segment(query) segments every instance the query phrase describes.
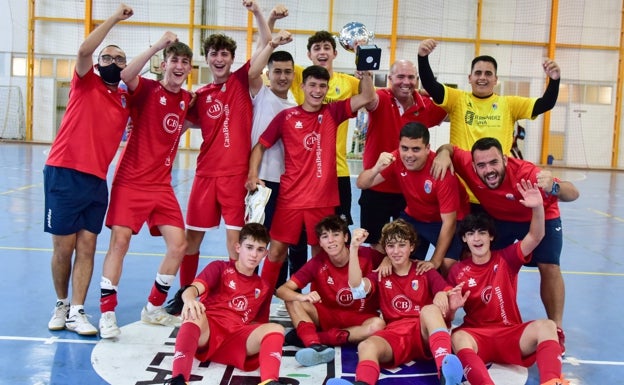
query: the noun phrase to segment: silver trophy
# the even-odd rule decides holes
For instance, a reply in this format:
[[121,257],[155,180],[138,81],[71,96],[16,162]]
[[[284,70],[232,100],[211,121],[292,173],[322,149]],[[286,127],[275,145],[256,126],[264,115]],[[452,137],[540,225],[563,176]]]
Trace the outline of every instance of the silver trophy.
[[338,38],[339,43],[345,50],[356,53],[356,66],[357,70],[378,70],[380,61],[381,49],[371,43],[374,36],[373,32],[368,31],[365,25],[359,22],[350,22],[343,27]]

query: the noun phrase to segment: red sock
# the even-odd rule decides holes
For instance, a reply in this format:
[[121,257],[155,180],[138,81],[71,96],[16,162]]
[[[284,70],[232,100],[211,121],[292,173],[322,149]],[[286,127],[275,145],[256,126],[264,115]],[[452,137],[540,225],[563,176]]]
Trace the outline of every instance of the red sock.
[[179,273],[180,286],[183,287],[191,284],[196,276],[199,262],[199,252],[193,254],[185,255],[180,266]]
[[317,333],[321,344],[332,346],[340,346],[348,343],[349,331],[341,329],[335,328],[325,331],[320,331]]
[[114,311],[118,303],[117,300],[117,292],[114,290],[106,290],[106,293],[104,293],[105,289],[101,289],[100,309],[101,313],[110,311]]
[[536,355],[536,360],[539,372],[540,382],[542,383],[552,379],[560,379],[562,370],[561,352],[561,348],[557,340],[547,340],[542,342],[537,346]]
[[475,351],[469,348],[464,348],[457,352],[457,355],[461,362],[468,381],[472,384],[494,385],[494,383],[489,374],[483,360],[479,357]]
[[358,363],[356,368],[355,379],[357,381],[361,381],[367,384],[376,384],[379,378],[380,372],[380,368],[378,363],[374,361],[370,360],[365,360]]
[[282,354],[282,348],[284,341],[284,334],[277,332],[270,332],[263,337],[261,341],[259,354],[260,374],[261,381],[272,380],[278,380]]
[[312,322],[300,321],[296,328],[297,334],[305,346],[308,347],[314,344],[320,344],[320,340],[316,330],[316,325]]
[[162,306],[166,299],[168,291],[170,287],[165,287],[159,284],[155,281],[151,290],[148,300],[152,305],[157,306]]
[[181,374],[183,375],[185,380],[188,381],[191,375],[191,371],[195,352],[197,351],[199,338],[201,334],[199,326],[191,322],[184,322],[180,327],[176,337],[175,348],[175,352],[173,360],[172,377],[175,377]]
[[450,335],[448,331],[444,329],[440,329],[433,332],[429,337],[429,343],[430,349],[434,356],[434,358],[438,372],[439,374],[442,364],[443,360],[445,356],[452,353],[451,339]]
[[264,260],[260,276],[268,283],[270,288],[275,288],[278,280],[281,267],[283,262],[271,262],[267,256]]

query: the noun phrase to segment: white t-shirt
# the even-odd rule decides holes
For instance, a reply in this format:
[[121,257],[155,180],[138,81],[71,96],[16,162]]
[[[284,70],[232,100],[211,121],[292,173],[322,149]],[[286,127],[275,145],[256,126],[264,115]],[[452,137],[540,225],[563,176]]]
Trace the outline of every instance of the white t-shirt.
[[[262,87],[261,89],[252,101],[253,107],[252,142],[252,148],[257,142],[261,135],[266,129],[269,124],[278,113],[285,109],[297,105],[292,101],[287,99],[283,99],[274,94],[268,87]],[[276,144],[266,150],[263,156],[259,172],[259,178],[263,180],[278,183],[280,182],[280,177],[284,172],[284,149],[282,141],[280,139]]]

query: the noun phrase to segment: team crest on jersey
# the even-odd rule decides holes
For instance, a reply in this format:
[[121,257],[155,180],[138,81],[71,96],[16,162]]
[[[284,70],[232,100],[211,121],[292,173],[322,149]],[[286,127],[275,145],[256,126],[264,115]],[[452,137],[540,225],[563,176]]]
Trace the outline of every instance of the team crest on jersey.
[[261,290],[259,288],[255,288],[254,293],[254,295],[256,299],[259,298],[260,294],[261,294]]
[[161,96],[159,102],[161,105],[166,106],[167,104],[167,100],[165,96]]
[[412,307],[412,302],[409,298],[402,294],[399,294],[393,298],[391,302],[392,306],[396,311],[401,312],[405,312],[409,311]]
[[221,88],[221,92],[226,92],[227,89],[226,84],[227,83],[223,83],[222,87]]
[[335,87],[335,93],[338,95],[340,95],[340,89],[339,87]]
[[494,103],[493,102],[492,107],[495,111],[498,107],[498,104],[497,103]]
[[323,115],[321,114],[319,114],[317,118],[318,119],[318,123],[321,124],[323,119]]
[[411,285],[411,286],[414,291],[418,291],[419,287],[419,281],[417,280],[412,280]]
[[515,198],[513,194],[511,193],[507,193],[505,197],[507,198],[505,199],[511,200],[515,200]]
[[425,193],[430,194],[432,191],[432,181],[428,179],[427,179],[424,184],[424,189]]
[[185,109],[185,101],[181,100],[179,105],[180,109],[184,111]]
[[498,270],[498,264],[495,264],[493,267],[493,271],[495,274]]
[[229,304],[230,307],[237,311],[245,311],[248,307],[248,302],[246,297],[244,296],[239,296],[232,298],[232,299]]
[[316,133],[313,132],[308,134],[303,138],[303,144],[305,149],[309,151],[311,151],[315,149],[320,140],[320,135]]
[[163,128],[168,134],[172,134],[178,131],[178,130],[180,126],[179,117],[177,114],[173,113],[168,113],[163,119]]
[[207,105],[206,112],[207,116],[212,119],[219,119],[222,115],[224,111],[223,103],[220,100],[216,99],[215,100],[210,102],[207,99],[206,103]]
[[482,301],[484,304],[488,304],[491,300],[492,294],[492,286],[486,286],[481,293],[481,297]]
[[125,95],[121,95],[120,102],[121,100],[121,104],[123,108],[126,108],[127,102],[126,97]]
[[347,307],[353,304],[354,300],[352,291],[348,288],[341,288],[336,294],[336,301],[339,305],[343,306],[347,306]]

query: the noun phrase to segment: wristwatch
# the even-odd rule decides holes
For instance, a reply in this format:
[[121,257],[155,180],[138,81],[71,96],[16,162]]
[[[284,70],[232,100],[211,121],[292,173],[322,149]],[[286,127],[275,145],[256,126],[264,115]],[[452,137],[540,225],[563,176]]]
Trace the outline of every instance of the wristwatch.
[[550,193],[550,195],[558,196],[560,191],[560,186],[558,182],[553,180],[552,187]]

